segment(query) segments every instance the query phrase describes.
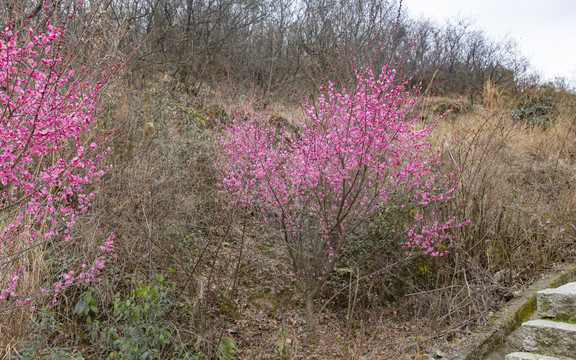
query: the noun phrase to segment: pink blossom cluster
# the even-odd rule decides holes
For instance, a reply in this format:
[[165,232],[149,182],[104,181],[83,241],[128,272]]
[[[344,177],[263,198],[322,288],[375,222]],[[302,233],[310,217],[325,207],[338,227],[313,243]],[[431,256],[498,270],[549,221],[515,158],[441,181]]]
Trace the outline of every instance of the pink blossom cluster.
[[[411,95],[407,81],[398,81],[396,69],[384,67],[380,75],[376,77],[369,68],[356,73],[356,88],[337,90],[330,82],[325,86],[317,99],[303,104],[307,115],[297,126],[298,130],[281,129],[280,134],[259,114],[247,114],[228,125],[219,140],[222,152],[216,163],[222,174],[221,189],[232,194],[245,206],[256,206],[279,223],[294,263],[294,272],[304,269],[310,279],[324,279],[338,259],[351,232],[382,208],[398,194],[411,194],[413,203],[422,208],[455,196],[456,187],[453,174],[444,172],[438,159],[439,155],[426,140],[434,127],[421,127],[417,119],[407,117],[418,101],[419,88],[414,88]],[[443,254],[437,249],[447,230],[464,225],[450,218],[446,221],[438,220],[432,225],[415,226],[410,230],[405,246],[412,251],[418,251],[435,256]]]
[[[71,237],[71,229],[77,221],[78,215],[87,211],[96,192],[90,187],[107,172],[100,164],[102,157],[106,154],[105,143],[101,138],[91,138],[91,125],[96,121],[95,112],[100,105],[97,98],[102,86],[102,82],[91,82],[82,70],[74,71],[69,58],[62,57],[66,52],[66,45],[62,38],[63,30],[48,22],[39,30],[16,31],[9,27],[0,33],[0,289],[0,298],[4,303],[3,307],[22,303],[23,291],[17,290],[24,273],[31,270],[25,253],[31,249],[58,241],[68,241]],[[77,274],[72,270],[66,274],[63,283],[57,282],[54,286],[54,293],[74,281],[82,281],[95,276],[101,267],[103,258],[99,258],[89,271]],[[102,250],[106,251],[112,249],[112,237]]]

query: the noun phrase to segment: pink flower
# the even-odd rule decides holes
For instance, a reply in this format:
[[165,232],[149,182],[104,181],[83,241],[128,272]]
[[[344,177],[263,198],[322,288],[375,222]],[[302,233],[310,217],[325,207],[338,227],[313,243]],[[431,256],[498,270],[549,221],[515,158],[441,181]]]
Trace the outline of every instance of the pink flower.
[[[22,255],[42,241],[66,242],[71,239],[72,229],[80,215],[88,210],[92,198],[95,194],[89,185],[99,180],[109,168],[100,164],[105,152],[100,151],[107,139],[101,138],[91,143],[86,152],[82,139],[96,120],[95,111],[100,107],[99,96],[106,77],[105,71],[94,78],[89,73],[67,68],[75,63],[68,58],[67,46],[74,46],[61,40],[62,30],[48,21],[44,27],[28,28],[16,33],[9,29],[0,33],[0,115],[0,183],[3,190],[0,196],[13,206],[14,217],[2,228],[0,246],[4,254],[16,256],[14,263],[25,262],[28,257]],[[23,296],[19,279],[32,267],[26,264],[4,282],[0,281],[0,298],[4,307],[20,301],[30,302],[34,295],[57,293],[85,277],[81,274],[75,277],[75,270],[67,269],[63,272],[61,281],[25,295],[26,300],[8,298]],[[104,245],[102,251],[114,250],[112,235]],[[95,261],[95,268],[101,269],[105,263],[100,258]],[[0,203],[0,212],[5,209]],[[16,243],[12,239],[23,239]]]
[[[221,175],[219,189],[234,196],[236,202],[247,207],[258,206],[266,221],[273,220],[279,223],[287,247],[295,253],[293,266],[302,271],[302,278],[323,282],[337,262],[351,232],[361,224],[369,220],[399,194],[411,194],[416,205],[424,209],[439,201],[454,197],[455,176],[438,171],[439,155],[426,140],[433,128],[419,126],[417,118],[408,117],[420,98],[407,92],[410,80],[399,81],[396,69],[384,67],[377,78],[370,68],[356,72],[356,87],[337,89],[331,82],[327,82],[316,100],[304,103],[305,118],[295,124],[296,130],[271,126],[265,115],[253,114],[236,118],[227,126],[219,140],[219,153],[214,162]],[[443,255],[437,249],[441,241],[449,237],[445,232],[463,224],[455,225],[453,218],[446,221],[438,219],[431,225],[421,224],[424,220],[421,213],[415,212],[414,225],[409,231],[405,248],[434,256]]]

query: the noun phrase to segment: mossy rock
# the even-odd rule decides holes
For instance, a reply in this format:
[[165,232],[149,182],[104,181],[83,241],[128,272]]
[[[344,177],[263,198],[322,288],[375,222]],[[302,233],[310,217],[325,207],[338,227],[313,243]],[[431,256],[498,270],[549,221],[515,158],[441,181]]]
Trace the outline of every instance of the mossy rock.
[[433,109],[433,113],[439,116],[443,115],[450,110],[449,116],[456,117],[454,116],[470,113],[473,109],[471,105],[467,103],[461,102],[441,101],[434,104]]
[[227,296],[222,291],[217,297],[217,308],[220,314],[225,316],[231,319],[236,319],[240,318],[240,315],[237,306],[233,300]]
[[[263,263],[256,261],[241,264],[241,273],[242,287],[245,289],[250,289],[247,299],[250,307],[267,312],[287,308],[293,307],[295,298],[295,287],[296,285],[284,271],[280,266],[276,266],[269,262]],[[272,242],[265,241],[264,243],[258,245],[266,258],[274,258]]]
[[280,309],[289,308],[293,305],[294,292],[292,288],[285,287],[281,287],[276,289],[264,289],[249,296],[248,301],[251,306],[256,309],[266,311],[275,311]]

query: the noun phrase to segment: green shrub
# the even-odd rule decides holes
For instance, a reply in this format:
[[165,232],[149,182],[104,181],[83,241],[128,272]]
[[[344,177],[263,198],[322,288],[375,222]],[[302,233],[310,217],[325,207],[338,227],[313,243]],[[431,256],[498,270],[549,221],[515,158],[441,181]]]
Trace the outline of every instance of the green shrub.
[[76,304],[74,309],[74,313],[78,315],[86,317],[86,325],[90,325],[92,321],[92,315],[99,313],[99,309],[96,305],[95,300],[92,294],[92,291],[88,291],[83,293],[80,299]]
[[106,328],[105,335],[113,351],[109,354],[108,358],[113,359],[158,359],[160,348],[170,342],[172,335],[171,329],[166,325],[158,321],[167,312],[171,302],[168,296],[168,290],[165,285],[170,285],[170,281],[165,283],[163,276],[159,275],[151,284],[140,285],[132,293],[131,297],[123,300],[118,298],[114,299],[113,312],[115,319],[115,324]]
[[223,337],[220,341],[217,347],[217,352],[219,360],[230,360],[232,359],[232,355],[236,348],[236,345],[233,339],[227,337]]
[[34,318],[34,320],[29,323],[28,328],[31,334],[29,338],[19,344],[18,356],[9,356],[8,359],[21,360],[35,360],[40,359],[44,360],[75,359],[83,359],[82,356],[65,344],[55,343],[53,339],[58,338],[58,334],[62,329],[62,324],[57,315],[46,309],[37,314]]
[[552,126],[558,114],[558,101],[555,95],[555,87],[551,86],[541,86],[537,91],[525,93],[516,107],[512,110],[511,117],[515,123],[519,123],[529,129],[539,127],[545,130]]

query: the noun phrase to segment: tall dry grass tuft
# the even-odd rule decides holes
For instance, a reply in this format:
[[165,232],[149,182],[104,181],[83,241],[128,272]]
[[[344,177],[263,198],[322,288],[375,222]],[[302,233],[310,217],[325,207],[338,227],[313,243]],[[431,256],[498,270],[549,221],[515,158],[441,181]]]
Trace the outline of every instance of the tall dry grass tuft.
[[[563,253],[569,243],[574,205],[573,183],[574,171],[571,160],[575,145],[573,138],[572,119],[566,116],[558,120],[556,126],[546,131],[539,130],[527,131],[511,124],[505,111],[461,119],[456,130],[461,138],[449,152],[452,162],[462,169],[461,175],[463,203],[457,210],[472,221],[470,226],[462,231],[460,249],[478,261],[489,271],[507,270],[511,272],[511,278],[527,278],[559,261],[565,260],[571,255]],[[525,254],[535,254],[529,258]]]
[[501,108],[509,103],[511,99],[509,92],[505,90],[502,86],[497,85],[489,79],[484,83],[482,91],[482,96],[483,104],[486,109],[494,109]]
[[[4,349],[0,353],[6,356],[14,354],[18,341],[28,336],[28,331],[27,327],[33,316],[28,306],[19,307],[4,313],[0,317],[0,349]],[[31,292],[37,290],[43,285],[47,271],[45,259],[45,251],[44,246],[38,246],[28,250],[25,254],[18,258],[12,260],[8,264],[15,267],[28,266],[30,271],[24,272],[20,280],[23,290]],[[12,246],[0,250],[0,259],[14,254]],[[18,241],[12,244],[18,248]]]
[[20,308],[10,312],[0,324],[0,332],[2,335],[0,339],[0,349],[3,349],[0,353],[0,359],[8,359],[9,355],[17,354],[18,342],[28,335],[26,325],[28,324],[32,317],[29,310]]
[[[3,266],[4,269],[18,269],[23,267],[27,270],[20,274],[20,288],[24,293],[35,294],[46,282],[50,264],[46,255],[48,243],[42,242],[33,247],[29,247],[24,236],[17,236],[10,244],[6,244],[0,250],[0,259],[4,261]],[[17,342],[28,334],[27,324],[33,318],[30,308],[32,304],[26,301],[21,305],[16,307],[12,310],[2,312],[0,319],[0,349],[5,349],[4,354],[8,355],[12,354]],[[10,214],[6,214],[0,224],[0,230],[11,223]],[[6,271],[1,274],[0,279],[5,281],[15,270],[13,271]]]

